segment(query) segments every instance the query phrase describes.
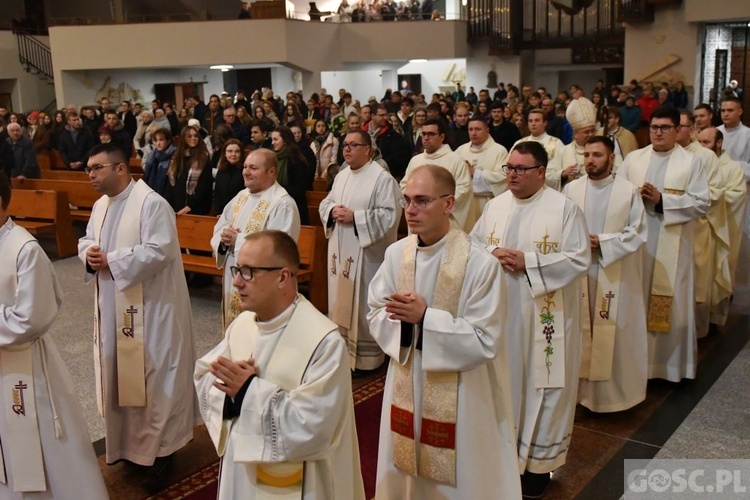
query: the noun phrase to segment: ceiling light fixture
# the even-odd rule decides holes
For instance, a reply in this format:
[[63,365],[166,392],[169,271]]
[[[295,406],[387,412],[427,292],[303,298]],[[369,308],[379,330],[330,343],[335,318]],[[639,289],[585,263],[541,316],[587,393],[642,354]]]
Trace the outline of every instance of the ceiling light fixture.
[[221,65],[214,65],[210,66],[210,69],[215,70],[227,71],[232,69],[235,67],[232,65],[225,65],[219,64]]
[[410,58],[409,63],[424,63],[429,61],[426,59],[411,59]]

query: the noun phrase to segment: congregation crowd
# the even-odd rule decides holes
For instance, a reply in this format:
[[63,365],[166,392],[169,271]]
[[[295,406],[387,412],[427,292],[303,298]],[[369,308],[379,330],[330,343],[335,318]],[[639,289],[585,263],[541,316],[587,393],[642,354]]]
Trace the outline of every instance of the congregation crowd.
[[[105,498],[104,482],[83,493],[67,480],[80,467],[92,478],[100,475],[75,398],[63,364],[46,332],[63,298],[52,268],[38,244],[7,216],[11,182],[41,176],[36,154],[56,148],[66,169],[85,171],[101,196],[78,246],[87,282],[95,283],[95,375],[99,409],[105,420],[107,464],[124,460],[147,468],[147,486],[162,487],[174,453],[193,439],[193,425],[203,421],[221,459],[219,498],[262,498],[283,493],[301,498],[364,499],[350,380],[388,363],[379,440],[375,498],[541,498],[569,451],[577,403],[596,413],[622,412],[645,401],[649,378],[676,382],[697,377],[698,340],[726,322],[735,286],[750,284],[750,273],[739,264],[750,252],[746,214],[747,180],[750,176],[750,129],[742,124],[742,96],[725,93],[718,118],[706,103],[691,109],[683,84],[605,86],[602,80],[588,95],[576,84],[554,96],[528,85],[463,90],[428,97],[398,90],[360,104],[349,92],[275,95],[272,90],[186,99],[180,108],[154,100],[147,108],[124,100],[116,111],[107,97],[94,106],[70,106],[51,115],[0,112],[0,163],[8,177],[0,176],[1,267],[0,346],[5,398],[18,394],[21,383],[34,387],[36,431],[0,414],[1,436],[30,432],[32,447],[10,440],[7,488],[17,491],[52,491],[56,497]],[[175,225],[175,213],[217,216],[211,245],[217,268],[223,269],[222,314],[225,336],[213,350],[195,361],[189,297]],[[297,291],[299,228],[311,224],[306,195],[315,188],[328,192],[317,210],[327,240],[328,315],[321,313]],[[144,179],[134,182],[129,168],[140,157]],[[398,239],[402,214],[410,235]],[[57,421],[64,421],[68,439],[57,434]]]

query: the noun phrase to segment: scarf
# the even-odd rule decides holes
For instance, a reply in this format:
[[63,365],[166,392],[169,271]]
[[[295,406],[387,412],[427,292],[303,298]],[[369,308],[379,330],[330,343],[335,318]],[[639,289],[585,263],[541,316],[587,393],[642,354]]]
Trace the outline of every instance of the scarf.
[[278,160],[278,175],[277,180],[285,189],[288,185],[288,150],[286,146],[280,151],[276,152],[277,162]]

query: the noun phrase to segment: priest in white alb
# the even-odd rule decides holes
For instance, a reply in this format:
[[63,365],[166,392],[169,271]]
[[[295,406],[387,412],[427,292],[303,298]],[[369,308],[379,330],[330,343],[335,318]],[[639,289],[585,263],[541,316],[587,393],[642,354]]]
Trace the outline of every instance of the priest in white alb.
[[194,379],[202,416],[221,461],[218,494],[219,500],[290,499],[363,500],[365,496],[361,472],[352,398],[351,378],[346,345],[336,326],[296,291],[300,257],[295,241],[283,231],[257,231],[244,238],[235,265],[231,268],[234,286],[238,289],[242,312],[229,327],[223,340],[195,364]]
[[548,162],[546,172],[546,179],[547,185],[559,191],[562,189],[563,181],[563,174],[566,169],[563,165],[562,158],[562,154],[564,146],[563,142],[559,139],[546,133],[547,120],[545,113],[542,109],[531,109],[528,114],[527,123],[530,133],[530,135],[518,140],[511,149],[510,154],[520,144],[531,141],[541,144],[546,152],[548,157]]
[[507,190],[507,177],[501,167],[506,163],[508,156],[506,148],[494,141],[490,134],[487,122],[480,115],[476,115],[468,121],[468,129],[470,142],[462,145],[457,149],[456,153],[463,158],[469,169],[472,179],[475,219],[481,212],[485,204],[491,199]]
[[0,499],[40,498],[71,498],[93,500],[107,498],[107,492],[70,375],[48,330],[58,315],[63,293],[51,263],[39,244],[26,230],[12,221],[8,215],[8,207],[11,200],[11,185],[6,175],[0,172],[0,378],[3,408],[0,412]]
[[232,285],[230,269],[235,263],[235,256],[244,241],[243,236],[265,229],[275,229],[287,232],[296,242],[300,232],[300,216],[295,202],[283,187],[277,183],[278,166],[276,156],[271,150],[258,149],[251,152],[246,159],[243,168],[243,174],[245,189],[239,192],[226,206],[216,223],[211,243],[218,269],[224,268],[222,290],[223,330],[240,314],[239,297]]
[[637,188],[622,177],[616,177],[611,173],[615,163],[614,143],[608,137],[596,136],[588,139],[584,147],[584,165],[586,175],[566,185],[563,192],[577,204],[584,213],[589,231],[592,264],[581,285],[584,295],[581,370],[578,397],[579,402],[591,411],[604,413],[623,411],[645,400],[647,385],[647,351],[646,322],[641,273],[643,246],[646,240],[643,203]]
[[[721,326],[725,324],[728,315],[730,302],[735,282],[735,275],[746,214],[747,186],[742,168],[739,163],[731,159],[723,149],[723,133],[716,128],[709,127],[698,133],[698,140],[704,148],[718,156],[719,160],[719,167],[723,180],[723,195],[726,211],[729,240],[729,254],[727,259],[723,255],[715,254],[714,265],[715,271],[711,298],[712,304],[710,322]],[[730,279],[728,284],[722,278],[727,271]]]
[[367,319],[367,287],[383,261],[386,248],[397,239],[398,225],[401,219],[400,194],[398,184],[391,174],[371,160],[372,144],[369,134],[360,130],[347,132],[343,145],[344,158],[347,166],[337,174],[330,192],[320,204],[319,213],[328,240],[327,265],[329,308],[329,316],[339,327],[341,333],[347,342],[352,370],[368,371],[376,369],[384,363],[385,355],[371,335]]
[[421,134],[424,152],[414,156],[410,161],[404,176],[400,183],[401,192],[404,190],[412,171],[423,165],[436,165],[447,169],[453,176],[456,182],[455,205],[451,216],[463,230],[468,232],[473,225],[476,218],[473,207],[474,205],[472,179],[469,169],[462,157],[452,151],[446,140],[446,129],[442,121],[435,119],[428,119],[423,125]]
[[497,262],[451,221],[450,214],[454,204],[455,181],[448,171],[440,167],[427,165],[414,170],[405,187],[403,200],[407,220],[412,234],[389,247],[384,262],[369,287],[369,319],[373,335],[391,359],[384,389],[378,452],[376,499],[519,499],[521,495],[507,358],[501,320],[504,301]]
[[710,205],[709,187],[705,171],[701,167],[699,160],[676,143],[680,115],[678,111],[668,107],[659,107],[652,113],[649,128],[651,145],[630,153],[617,173],[640,189],[646,212],[647,241],[642,270],[644,295],[646,302],[649,351],[649,378],[660,378],[675,382],[685,378],[695,378],[697,359],[697,343],[694,308],[694,249],[695,220],[707,213]]
[[534,498],[543,493],[550,481],[550,473],[565,463],[571,437],[578,387],[582,330],[581,315],[581,281],[591,262],[589,235],[583,214],[575,203],[545,184],[546,151],[542,145],[533,140],[516,145],[505,167],[510,190],[489,202],[472,232],[472,237],[498,259],[503,269],[499,277],[507,292],[504,296],[506,311],[501,324],[508,347],[508,355],[511,372],[513,405],[518,429],[518,455],[524,495]]
[[[731,287],[731,278],[728,265],[730,248],[729,232],[724,194],[724,179],[719,167],[718,157],[712,152],[703,147],[697,140],[693,140],[695,129],[695,121],[692,113],[688,110],[680,110],[680,128],[678,129],[676,143],[691,153],[699,160],[701,167],[705,172],[709,186],[710,207],[705,215],[695,220],[694,254],[695,276],[695,310],[696,332],[698,338],[704,337],[709,333],[710,313],[713,301],[712,296],[713,285],[717,280],[725,290]],[[717,269],[714,263],[718,261],[728,264]]]
[[174,454],[193,438],[195,399],[192,387],[192,368],[194,356],[190,302],[181,258],[174,213],[169,204],[142,181],[133,182],[122,149],[112,144],[101,144],[91,150],[86,168],[94,188],[104,195],[95,204],[84,236],[78,243],[79,257],[85,265],[84,282],[95,284],[95,315],[93,344],[98,410],[105,420],[106,462],[111,464],[123,459],[149,468],[146,474],[146,485],[155,489],[162,488]]
[[594,135],[597,118],[597,109],[591,101],[583,97],[571,101],[566,110],[566,118],[573,130],[573,141],[562,148],[562,162],[561,183],[563,187],[570,182],[585,174],[584,169],[584,146],[588,138]]

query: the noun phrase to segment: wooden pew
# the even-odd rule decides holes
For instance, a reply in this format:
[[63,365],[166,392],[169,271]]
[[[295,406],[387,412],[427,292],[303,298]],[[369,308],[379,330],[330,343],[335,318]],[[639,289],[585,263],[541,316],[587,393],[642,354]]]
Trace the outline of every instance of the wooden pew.
[[[311,302],[322,312],[326,313],[328,308],[327,279],[325,268],[327,247],[322,227],[302,226],[297,246],[300,253],[300,268],[298,273],[297,280],[303,290],[307,292]],[[176,222],[180,247],[183,251],[182,255],[183,265],[186,271],[215,276],[223,276],[223,270],[216,268],[215,258],[211,255],[196,255],[191,252],[212,253],[210,242],[217,219],[213,217],[191,215],[176,215]]]
[[32,235],[53,234],[55,238],[59,258],[72,256],[77,254],[77,240],[74,235],[70,218],[67,195],[65,192],[57,192],[49,190],[14,189],[12,193],[8,212],[15,222],[29,231]]
[[310,224],[314,226],[322,226],[319,211],[318,212],[321,201],[326,198],[329,192],[319,191],[308,191],[305,193],[308,207],[308,213]]
[[95,190],[88,181],[63,180],[43,179],[27,179],[21,182],[14,178],[13,183],[13,188],[20,190],[48,190],[65,193],[70,206],[69,212],[71,220],[87,222],[91,214],[91,210],[94,204],[102,195]]
[[[90,182],[89,175],[82,171],[62,170],[42,170],[42,179],[59,180],[79,181],[86,182]],[[143,177],[143,174],[139,173],[131,173],[132,178],[137,181]]]
[[49,154],[50,156],[50,165],[52,169],[58,169],[67,170],[67,167],[63,161],[60,152],[56,149],[52,149]]
[[39,166],[41,171],[44,172],[48,171],[52,168],[51,163],[51,157],[49,151],[41,151],[36,154],[37,162]]

